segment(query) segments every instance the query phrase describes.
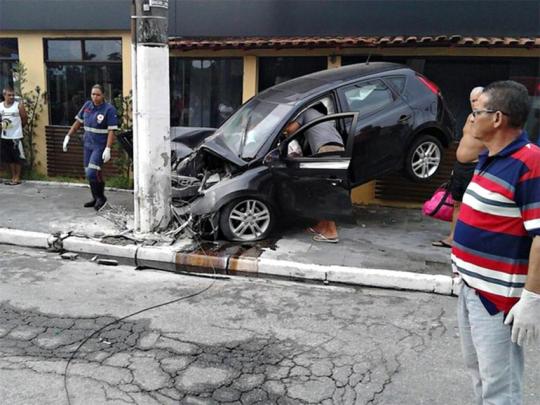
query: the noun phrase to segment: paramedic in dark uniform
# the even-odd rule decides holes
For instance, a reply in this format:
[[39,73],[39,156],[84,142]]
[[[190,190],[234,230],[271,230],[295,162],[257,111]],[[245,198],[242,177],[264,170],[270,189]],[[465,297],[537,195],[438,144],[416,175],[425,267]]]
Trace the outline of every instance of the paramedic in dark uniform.
[[104,91],[101,85],[95,84],[91,90],[91,101],[87,101],[75,117],[75,121],[65,137],[63,144],[63,151],[67,152],[68,144],[71,136],[75,134],[81,126],[84,126],[84,165],[86,177],[90,186],[93,198],[92,200],[84,204],[84,207],[92,207],[97,210],[103,207],[107,199],[104,194],[105,184],[102,173],[102,165],[111,159],[111,148],[115,137],[114,132],[118,127],[118,122],[116,109],[110,104],[105,102]]

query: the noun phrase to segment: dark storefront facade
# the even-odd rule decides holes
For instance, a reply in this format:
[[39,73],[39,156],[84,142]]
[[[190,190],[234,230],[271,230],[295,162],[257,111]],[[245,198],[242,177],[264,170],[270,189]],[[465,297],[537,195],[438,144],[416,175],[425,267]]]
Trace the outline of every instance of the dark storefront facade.
[[[320,0],[169,0],[171,125],[216,127],[244,102],[257,93],[277,83],[318,70],[371,61],[391,61],[405,64],[422,73],[439,85],[460,127],[469,112],[468,95],[471,88],[497,80],[510,79],[520,81],[527,86],[534,107],[527,128],[532,139],[539,137],[540,83],[540,2],[527,1],[405,0],[370,1]],[[81,100],[87,97],[88,87],[94,82],[103,82],[111,98],[119,94],[128,95],[131,87],[129,31],[131,0],[95,0],[92,4],[79,0],[0,0],[0,80],[2,85],[12,82],[11,67],[18,60],[30,65],[30,81],[46,89],[48,97],[43,129],[60,128],[69,123]],[[352,195],[355,202],[416,203],[422,200],[435,184],[420,186],[391,176],[356,190]],[[38,145],[45,163],[58,146],[43,143]],[[444,180],[453,159],[450,151],[445,171],[435,182]],[[63,159],[61,155],[54,155],[54,160]]]

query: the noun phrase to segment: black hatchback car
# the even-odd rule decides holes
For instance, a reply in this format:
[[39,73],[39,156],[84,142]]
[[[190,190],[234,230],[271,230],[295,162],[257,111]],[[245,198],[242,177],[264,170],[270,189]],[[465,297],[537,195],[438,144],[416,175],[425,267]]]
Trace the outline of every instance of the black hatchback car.
[[[437,86],[426,78],[403,65],[379,62],[353,65],[314,73],[279,84],[260,93],[244,104],[218,130],[192,130],[173,139],[173,147],[178,162],[173,177],[173,199],[177,216],[190,216],[197,231],[215,238],[221,233],[226,239],[236,241],[254,241],[267,237],[278,219],[287,214],[316,219],[334,219],[349,215],[351,210],[350,189],[393,171],[400,170],[413,180],[420,182],[429,180],[440,168],[444,149],[452,142],[455,122],[445,103]],[[309,150],[309,144],[304,137],[307,130],[326,121],[331,122],[343,139],[344,150],[340,152],[318,153]],[[284,137],[283,132],[287,125],[312,106],[323,113],[321,117],[304,125],[291,135]],[[298,154],[290,155],[293,140],[303,150]]]

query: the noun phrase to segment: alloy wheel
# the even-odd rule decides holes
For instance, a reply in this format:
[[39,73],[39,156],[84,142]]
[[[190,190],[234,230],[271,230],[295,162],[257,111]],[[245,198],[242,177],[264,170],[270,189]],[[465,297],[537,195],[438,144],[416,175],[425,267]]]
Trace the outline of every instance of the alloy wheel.
[[441,151],[439,147],[436,143],[427,140],[426,142],[420,143],[414,151],[411,163],[411,168],[415,176],[421,179],[425,179],[431,177],[438,169],[441,162]]
[[247,199],[239,202],[232,208],[229,214],[228,219],[229,228],[235,239],[240,240],[250,241],[259,239],[269,228],[271,221],[271,213],[269,207],[264,203],[258,200],[252,199]]

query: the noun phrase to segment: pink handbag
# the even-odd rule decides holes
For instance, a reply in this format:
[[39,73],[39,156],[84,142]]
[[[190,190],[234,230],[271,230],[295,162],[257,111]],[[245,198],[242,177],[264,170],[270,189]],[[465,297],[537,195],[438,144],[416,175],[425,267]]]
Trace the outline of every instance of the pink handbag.
[[424,215],[429,216],[441,220],[450,222],[451,220],[452,222],[453,208],[454,201],[450,192],[448,183],[444,183],[436,190],[430,199],[423,204],[422,211]]

